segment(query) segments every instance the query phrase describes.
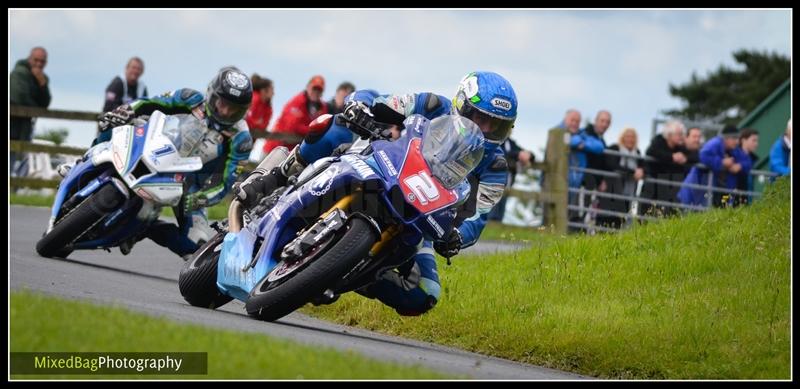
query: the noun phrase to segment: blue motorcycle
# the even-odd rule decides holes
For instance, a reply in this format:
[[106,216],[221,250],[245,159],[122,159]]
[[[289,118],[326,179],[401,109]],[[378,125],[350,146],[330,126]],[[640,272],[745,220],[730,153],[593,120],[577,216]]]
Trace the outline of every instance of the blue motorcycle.
[[162,208],[166,206],[176,206],[181,201],[184,189],[184,179],[187,175],[203,168],[201,157],[187,157],[187,152],[207,128],[203,122],[191,114],[166,115],[156,110],[148,119],[135,119],[133,124],[115,127],[110,141],[98,144],[89,149],[82,160],[73,167],[60,183],[52,206],[50,219],[45,235],[36,243],[36,251],[43,257],[66,257],[75,249],[108,249],[140,234],[159,216]]
[[[393,142],[383,126],[350,121],[350,128],[361,137],[344,154],[320,159],[289,180],[289,185],[275,190],[252,209],[245,211],[237,200],[232,201],[227,220],[217,226],[219,233],[196,252],[179,274],[179,290],[190,305],[214,309],[234,299],[244,302],[248,314],[261,320],[275,321],[323,295],[332,296],[356,290],[376,281],[382,273],[411,261],[423,239],[437,241],[445,239],[470,194],[470,186],[465,177],[482,159],[484,137],[476,124],[461,116],[447,115],[431,120],[415,114],[404,121],[405,133]],[[334,119],[343,125],[346,120],[338,114]]]

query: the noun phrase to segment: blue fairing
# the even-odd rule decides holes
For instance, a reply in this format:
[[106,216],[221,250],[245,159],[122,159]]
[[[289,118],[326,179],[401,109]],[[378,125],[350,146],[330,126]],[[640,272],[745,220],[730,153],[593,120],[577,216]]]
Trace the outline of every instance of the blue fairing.
[[[250,291],[277,263],[276,257],[282,247],[295,237],[296,229],[291,223],[297,215],[321,196],[349,186],[355,181],[363,181],[380,178],[362,161],[354,162],[359,165],[359,171],[346,161],[337,160],[311,180],[295,190],[281,197],[275,206],[257,222],[250,223],[238,233],[228,233],[224,240],[218,268],[218,286],[221,291],[245,302]],[[258,258],[255,266],[243,271],[251,261],[256,240],[258,236],[266,237],[255,257]],[[345,160],[353,161],[352,156],[345,156]]]
[[71,192],[74,186],[78,184],[80,177],[86,174],[96,174],[98,169],[110,169],[111,165],[107,165],[99,167],[95,166],[89,161],[80,161],[75,167],[71,169],[66,177],[61,182],[57,191],[51,211],[51,217],[56,218],[63,204],[67,199],[67,195]]
[[129,154],[128,163],[125,170],[123,174],[127,174],[131,172],[137,162],[138,162],[142,155],[146,138],[149,131],[150,122],[148,122],[146,126],[144,126],[143,130],[142,135],[136,136],[133,135],[133,132],[130,133],[131,138],[131,146],[129,150]]
[[[298,216],[308,205],[320,203],[315,200],[329,192],[340,193],[357,182],[376,180],[383,184],[383,202],[397,218],[410,227],[402,239],[407,242],[416,243],[424,239],[441,239],[443,233],[451,228],[456,211],[451,207],[425,215],[421,213],[404,220],[401,212],[393,207],[390,195],[392,188],[398,185],[398,173],[405,159],[410,140],[421,135],[424,128],[410,126],[405,136],[393,142],[377,141],[372,143],[373,155],[347,154],[337,158],[332,158],[329,166],[303,185],[282,195],[275,206],[259,220],[248,224],[238,233],[228,233],[224,239],[218,265],[217,286],[221,292],[245,302],[254,286],[277,265],[281,249],[295,237],[298,229],[306,226]],[[460,205],[469,195],[469,184],[465,182],[455,189]],[[258,253],[252,253],[260,236],[264,238]],[[320,204],[318,216],[334,204]],[[247,267],[255,257],[255,266]]]

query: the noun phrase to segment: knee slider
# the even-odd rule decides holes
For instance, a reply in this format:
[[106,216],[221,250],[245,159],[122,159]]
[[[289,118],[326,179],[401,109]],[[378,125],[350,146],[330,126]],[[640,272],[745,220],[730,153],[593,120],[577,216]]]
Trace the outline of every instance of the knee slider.
[[435,307],[437,300],[434,296],[427,295],[425,299],[419,306],[411,308],[412,307],[399,308],[395,311],[402,316],[419,316],[429,311]]

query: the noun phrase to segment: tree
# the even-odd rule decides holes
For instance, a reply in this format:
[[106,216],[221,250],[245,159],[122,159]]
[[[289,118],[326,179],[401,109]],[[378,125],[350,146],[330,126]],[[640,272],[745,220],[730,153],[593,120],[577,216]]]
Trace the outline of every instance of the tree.
[[715,72],[710,72],[706,78],[700,78],[694,71],[688,83],[676,86],[669,83],[669,93],[685,102],[685,108],[664,111],[666,115],[683,117],[693,120],[701,120],[705,118],[717,118],[725,124],[736,124],[755,108],[790,76],[791,63],[789,59],[776,53],[760,52],[743,49],[734,52],[733,56],[737,63],[744,65],[744,70],[737,70],[721,65]]
[[66,139],[68,135],[68,129],[64,128],[60,128],[56,129],[49,129],[40,134],[36,134],[34,137],[35,139],[39,139],[51,141],[57,146],[62,144]]

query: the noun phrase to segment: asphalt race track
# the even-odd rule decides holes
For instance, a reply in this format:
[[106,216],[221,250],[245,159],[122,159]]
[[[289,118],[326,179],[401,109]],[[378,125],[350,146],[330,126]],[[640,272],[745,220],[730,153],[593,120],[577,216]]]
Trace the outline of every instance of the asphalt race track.
[[[298,313],[292,314],[274,323],[261,322],[248,317],[244,310],[244,304],[235,300],[216,311],[192,307],[185,302],[178,291],[177,280],[183,261],[165,249],[145,239],[136,245],[130,255],[124,257],[116,248],[110,253],[103,251],[75,251],[68,260],[41,258],[35,251],[35,244],[46,226],[49,210],[44,208],[10,206],[9,232],[10,285],[12,289],[29,289],[71,299],[82,299],[121,306],[144,313],[174,320],[251,333],[261,333],[302,343],[354,351],[375,359],[406,364],[418,364],[440,372],[467,376],[479,379],[522,379],[567,380],[587,378],[571,373],[513,362],[423,342],[378,334],[373,332],[326,322]],[[463,252],[490,252],[513,249],[511,245],[497,243],[480,245]]]

